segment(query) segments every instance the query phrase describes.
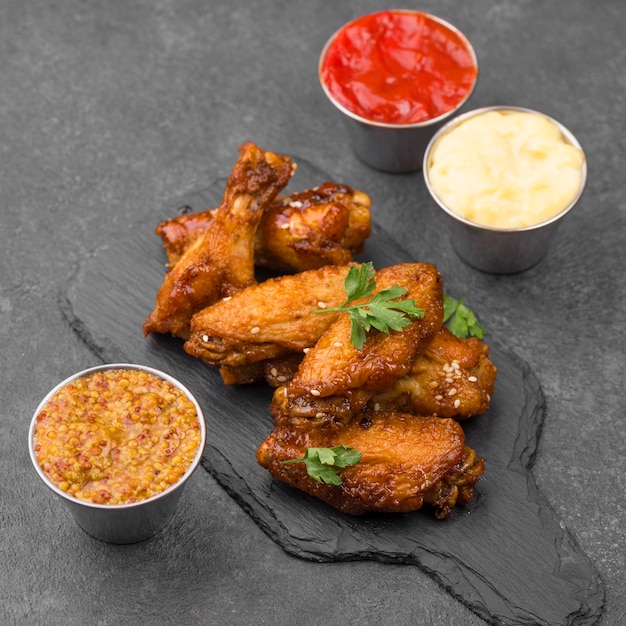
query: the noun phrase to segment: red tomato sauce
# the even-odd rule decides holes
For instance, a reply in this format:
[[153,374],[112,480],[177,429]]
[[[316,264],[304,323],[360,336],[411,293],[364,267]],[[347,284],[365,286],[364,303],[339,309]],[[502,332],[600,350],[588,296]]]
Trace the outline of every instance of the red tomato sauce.
[[471,47],[461,35],[425,13],[411,11],[389,10],[363,16],[344,26],[330,42],[320,68],[321,79],[336,101],[355,114],[373,121],[396,124],[411,124],[433,119],[457,107],[471,91],[477,76],[477,67]]

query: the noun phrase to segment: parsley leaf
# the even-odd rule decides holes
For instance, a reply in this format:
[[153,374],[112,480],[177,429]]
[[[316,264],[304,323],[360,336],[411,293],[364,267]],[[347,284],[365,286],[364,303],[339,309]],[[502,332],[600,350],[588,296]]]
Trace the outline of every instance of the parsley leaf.
[[[346,302],[338,307],[316,310],[312,313],[341,312],[346,312],[349,316],[351,323],[351,332],[350,341],[357,349],[361,350],[366,340],[366,333],[373,328],[387,334],[392,331],[399,331],[411,323],[411,318],[423,317],[424,311],[418,307],[413,299],[401,299],[408,293],[406,289],[397,285],[384,288],[372,296],[376,287],[374,266],[370,261],[357,266],[351,266],[345,280],[345,288],[347,296]],[[360,304],[352,303],[363,298],[372,298]]]
[[464,296],[459,301],[444,293],[443,305],[444,303],[444,313],[443,322],[448,324],[449,330],[456,336],[460,338],[475,337],[482,340],[486,331],[479,322],[475,314],[464,302]]
[[357,464],[360,461],[361,455],[359,451],[353,448],[344,446],[338,446],[331,448],[317,448],[313,447],[307,448],[303,457],[296,459],[290,459],[281,463],[286,464],[301,462],[305,463],[308,474],[318,482],[333,485],[339,485],[343,482],[336,468],[341,468]]

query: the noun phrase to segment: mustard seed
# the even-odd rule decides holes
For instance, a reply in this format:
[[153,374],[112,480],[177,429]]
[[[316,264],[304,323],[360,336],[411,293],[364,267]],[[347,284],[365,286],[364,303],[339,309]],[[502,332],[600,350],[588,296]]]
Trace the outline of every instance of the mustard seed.
[[81,500],[102,504],[116,505],[147,499],[174,484],[184,475],[194,459],[201,441],[201,431],[195,406],[182,390],[169,382],[141,370],[114,370],[96,371],[63,387],[48,401],[37,417],[33,444],[39,464],[50,480],[62,490]]

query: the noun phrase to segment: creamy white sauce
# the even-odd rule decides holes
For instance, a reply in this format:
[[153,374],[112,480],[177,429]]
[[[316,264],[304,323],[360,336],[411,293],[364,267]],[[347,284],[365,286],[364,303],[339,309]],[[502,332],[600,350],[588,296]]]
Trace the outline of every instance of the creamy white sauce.
[[444,134],[434,145],[429,157],[428,172],[430,185],[434,192],[449,209],[470,221],[485,226],[504,229],[521,228],[537,224],[549,219],[567,208],[576,197],[581,185],[585,158],[583,152],[567,140],[556,125],[547,117],[538,113],[505,110],[484,112],[468,119]]

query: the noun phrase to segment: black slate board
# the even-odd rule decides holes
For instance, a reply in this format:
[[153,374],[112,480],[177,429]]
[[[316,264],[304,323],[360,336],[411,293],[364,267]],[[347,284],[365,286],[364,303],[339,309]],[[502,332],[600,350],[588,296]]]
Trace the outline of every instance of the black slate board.
[[[66,319],[102,362],[133,362],[152,366],[176,376],[196,395],[205,413],[209,438],[202,464],[268,535],[292,555],[322,561],[365,559],[417,565],[489,624],[583,625],[596,623],[602,612],[605,592],[593,566],[536,487],[530,472],[544,414],[544,395],[530,368],[500,343],[490,339],[491,356],[499,371],[492,406],[487,413],[464,424],[468,442],[486,461],[487,471],[478,484],[475,500],[466,508],[457,508],[448,520],[437,522],[427,510],[401,515],[369,515],[359,518],[349,517],[275,480],[255,462],[255,450],[273,426],[268,406],[272,391],[262,385],[231,387],[223,385],[217,370],[184,353],[181,340],[162,336],[143,339],[141,327],[163,278],[165,256],[154,228],[159,220],[176,214],[180,206],[189,205],[195,211],[219,205],[226,180],[218,179],[208,188],[171,202],[148,224],[129,224],[129,228],[81,262],[59,298]],[[376,223],[364,257],[379,268],[398,262],[413,260]],[[315,185],[330,178],[306,161],[296,159],[300,167],[291,185],[295,190]]]

